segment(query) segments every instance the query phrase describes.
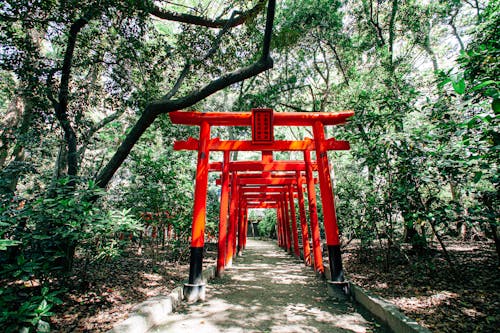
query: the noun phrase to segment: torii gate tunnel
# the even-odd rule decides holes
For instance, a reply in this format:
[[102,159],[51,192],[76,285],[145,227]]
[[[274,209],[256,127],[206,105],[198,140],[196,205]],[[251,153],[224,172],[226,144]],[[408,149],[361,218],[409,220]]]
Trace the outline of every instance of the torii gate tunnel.
[[[325,126],[344,124],[348,118],[354,115],[353,110],[334,113],[318,112],[275,112],[271,109],[252,109],[252,112],[191,112],[177,111],[169,114],[172,124],[195,125],[200,127],[199,140],[191,138],[186,141],[176,141],[173,148],[177,150],[198,150],[198,156],[194,199],[189,280],[184,286],[184,297],[190,301],[204,298],[205,288],[202,276],[202,271],[208,180],[208,171],[221,172],[221,179],[217,181],[221,186],[217,274],[221,274],[225,267],[231,267],[233,257],[245,249],[248,218],[248,208],[264,208],[275,209],[277,213],[277,236],[279,246],[294,254],[298,257],[302,256],[306,265],[312,264],[311,255],[314,259],[314,270],[320,274],[324,273],[318,220],[313,172],[317,170],[323,211],[323,225],[325,230],[331,280],[327,283],[344,285],[344,281],[339,238],[339,232],[335,210],[333,189],[327,151],[332,150],[349,150],[349,142],[325,138]],[[252,126],[252,140],[233,140],[223,141],[217,138],[210,139],[210,129],[214,126]],[[294,141],[274,140],[274,126],[311,126],[315,138]],[[230,161],[230,151],[262,151],[262,161]],[[304,161],[273,161],[273,151],[303,151]],[[310,246],[304,199],[304,190],[307,194],[309,209],[309,217],[312,240],[312,253]],[[298,200],[300,225],[302,240],[302,254],[299,247],[295,202],[295,196]],[[209,163],[209,151],[223,151],[223,162]],[[316,161],[311,160],[310,151],[315,151]]]

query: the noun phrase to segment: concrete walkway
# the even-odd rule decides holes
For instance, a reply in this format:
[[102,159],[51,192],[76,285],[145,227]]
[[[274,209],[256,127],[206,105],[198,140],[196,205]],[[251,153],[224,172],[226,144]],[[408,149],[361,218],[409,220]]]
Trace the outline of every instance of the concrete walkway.
[[228,269],[223,277],[211,281],[207,288],[207,297],[204,302],[182,305],[176,312],[169,315],[169,321],[163,325],[152,329],[148,332],[212,333],[217,332],[268,332],[279,333],[306,332],[310,333],[321,332],[385,332],[373,319],[361,315],[350,302],[333,300],[329,297],[325,283],[316,277],[310,267],[306,267],[298,260],[291,257],[274,243],[249,239],[243,257],[237,258],[232,268]]

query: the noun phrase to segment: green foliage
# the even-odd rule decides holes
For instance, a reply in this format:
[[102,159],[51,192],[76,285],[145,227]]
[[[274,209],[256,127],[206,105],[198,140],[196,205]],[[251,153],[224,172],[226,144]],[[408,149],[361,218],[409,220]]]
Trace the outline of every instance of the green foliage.
[[276,226],[277,222],[276,218],[276,214],[275,210],[266,210],[265,214],[263,218],[259,223],[258,225],[259,235],[264,236],[262,237],[276,238]]
[[62,300],[58,296],[62,291],[50,291],[49,288],[44,286],[34,294],[29,297],[23,297],[24,299],[20,301],[19,297],[19,293],[24,294],[22,289],[16,292],[15,288],[8,288],[0,290],[0,306],[2,310],[0,313],[0,324],[6,332],[22,331],[27,332],[33,331],[40,332],[50,332],[50,326],[47,319],[54,314],[51,312],[52,306],[62,304]]
[[[464,77],[468,82],[470,87],[468,92],[471,96],[475,96],[484,99],[490,99],[493,108],[497,104],[500,97],[499,85],[498,78],[500,74],[500,66],[498,60],[500,53],[500,33],[498,28],[500,21],[498,14],[500,10],[500,1],[493,0],[488,2],[488,4],[481,16],[482,22],[476,27],[477,31],[472,42],[469,45],[464,53],[462,53],[458,61],[464,71]],[[494,112],[498,115],[498,107]],[[456,93],[463,94],[465,91],[459,92]]]
[[[282,2],[278,17],[274,73],[246,88],[238,101],[239,105],[263,104],[283,111],[330,111],[354,109],[355,115],[344,128],[334,128],[333,137],[350,140],[351,150],[347,153],[330,155],[335,176],[336,207],[342,232],[345,237],[361,239],[363,246],[375,242],[387,245],[388,252],[407,240],[417,249],[424,249],[436,238],[440,243],[443,236],[479,237],[492,236],[491,227],[496,225],[494,216],[498,216],[498,105],[498,6],[499,1],[489,1],[485,10],[472,10],[459,2],[379,2],[354,0],[346,2]],[[312,133],[280,129],[274,135],[278,138],[295,139]],[[285,159],[291,154],[280,154]]]
[[[149,222],[156,226],[163,223],[171,225],[175,233],[185,239],[189,237],[188,229],[191,225],[192,213],[194,171],[196,162],[193,154],[175,152],[172,147],[174,139],[178,136],[185,137],[192,133],[189,129],[172,126],[168,120],[164,119],[147,132],[138,145],[137,149],[132,152],[130,161],[125,165],[132,174],[122,188],[117,188],[111,192],[111,197],[118,198],[116,205],[125,209],[130,209],[130,213],[137,217],[144,213],[151,213],[166,216],[166,219],[155,219]],[[207,219],[209,230],[215,228],[214,224],[218,219],[217,199],[211,191],[209,197],[209,218]]]
[[[66,179],[60,182],[55,189],[32,200],[22,199],[12,200],[8,198],[2,202],[0,235],[2,252],[0,274],[6,286],[0,295],[0,306],[2,310],[0,325],[5,328],[17,330],[24,326],[29,326],[39,331],[49,331],[46,319],[52,315],[50,311],[53,305],[62,303],[56,296],[63,291],[59,290],[48,291],[48,284],[53,279],[62,276],[65,271],[71,269],[75,251],[80,253],[82,260],[90,263],[111,259],[119,255],[125,241],[119,241],[120,233],[136,233],[143,228],[136,219],[132,217],[129,211],[102,210],[98,203],[93,202],[92,198],[101,195],[102,191],[91,184],[79,184],[75,187]],[[40,290],[28,285],[33,282],[44,285]],[[26,281],[20,285],[19,280]]]

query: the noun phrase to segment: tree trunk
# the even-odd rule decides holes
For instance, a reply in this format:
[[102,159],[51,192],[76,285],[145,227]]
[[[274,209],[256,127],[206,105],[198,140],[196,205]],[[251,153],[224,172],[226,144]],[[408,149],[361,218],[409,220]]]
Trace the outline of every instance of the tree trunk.
[[499,265],[500,265],[500,238],[498,228],[496,224],[492,223],[490,223],[490,227],[494,241]]

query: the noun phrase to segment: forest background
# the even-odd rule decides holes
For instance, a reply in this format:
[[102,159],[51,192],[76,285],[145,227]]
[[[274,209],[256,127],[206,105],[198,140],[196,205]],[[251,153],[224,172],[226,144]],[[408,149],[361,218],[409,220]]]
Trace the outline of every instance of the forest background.
[[[63,289],[58,283],[73,269],[75,258],[87,267],[118,258],[131,246],[130,233],[135,241],[147,228],[169,226],[175,238],[166,241],[179,255],[189,239],[196,158],[191,153],[173,151],[173,140],[197,136],[197,129],[171,125],[167,113],[179,109],[209,111],[243,111],[265,106],[280,111],[333,112],[352,108],[356,114],[346,126],[328,129],[327,136],[350,141],[351,151],[331,153],[338,218],[345,244],[355,239],[361,250],[377,244],[384,252],[378,263],[389,270],[393,253],[400,253],[408,245],[419,255],[437,244],[449,265],[459,270],[446,248],[446,240],[484,241],[500,256],[499,225],[499,85],[500,1],[328,0],[278,1],[274,17],[270,16],[267,1],[108,1],[6,0],[0,7],[0,174],[0,261],[1,265],[0,324],[6,327],[45,327]],[[207,234],[216,236],[218,219],[218,189],[213,185],[208,191]],[[248,139],[251,135],[245,127],[214,128],[211,136],[226,139]],[[276,139],[295,139],[313,136],[304,128],[276,128]],[[271,233],[275,219],[273,212],[253,213],[264,233]],[[295,153],[277,153],[274,159],[301,159]],[[232,159],[260,159],[260,155],[233,154]],[[32,289],[19,281],[37,281]],[[157,214],[155,219],[146,218],[144,213]],[[216,152],[211,159],[222,160]]]

